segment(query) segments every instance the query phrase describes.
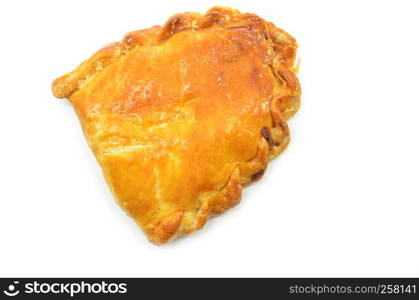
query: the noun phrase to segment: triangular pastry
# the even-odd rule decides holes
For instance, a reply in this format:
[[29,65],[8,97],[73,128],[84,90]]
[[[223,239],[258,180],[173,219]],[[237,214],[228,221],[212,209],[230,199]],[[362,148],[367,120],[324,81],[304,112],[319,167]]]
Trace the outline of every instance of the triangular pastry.
[[167,242],[177,236],[190,233],[201,228],[210,216],[217,215],[240,203],[242,185],[259,179],[263,174],[268,162],[286,148],[290,138],[286,121],[299,109],[300,89],[294,66],[297,43],[289,34],[253,14],[244,14],[228,8],[214,7],[205,14],[187,13],[174,15],[164,25],[128,33],[121,42],[113,43],[101,49],[71,72],[55,80],[52,87],[55,97],[69,99],[78,115],[87,141],[102,168],[106,180],[119,204],[141,227],[151,242],[159,244]]

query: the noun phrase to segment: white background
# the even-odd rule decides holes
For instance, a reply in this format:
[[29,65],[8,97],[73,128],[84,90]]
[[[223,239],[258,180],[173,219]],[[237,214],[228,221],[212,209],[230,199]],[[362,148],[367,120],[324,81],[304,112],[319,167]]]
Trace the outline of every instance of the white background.
[[[0,5],[1,50],[0,57],[0,185],[0,276],[340,276],[419,276],[419,109],[418,74],[419,65],[418,6],[416,1],[196,1],[2,1]],[[187,11],[203,12],[217,4],[234,7],[244,12],[253,12],[291,33],[299,41],[301,62],[300,76],[303,93],[301,111],[289,122],[293,140],[286,152],[271,163],[263,179],[245,190],[241,204],[224,215],[210,220],[203,230],[164,246],[153,246],[113,200],[93,155],[85,142],[76,116],[67,101],[55,99],[49,87],[54,78],[69,71],[103,45],[120,39],[126,32],[164,23],[171,14]]]

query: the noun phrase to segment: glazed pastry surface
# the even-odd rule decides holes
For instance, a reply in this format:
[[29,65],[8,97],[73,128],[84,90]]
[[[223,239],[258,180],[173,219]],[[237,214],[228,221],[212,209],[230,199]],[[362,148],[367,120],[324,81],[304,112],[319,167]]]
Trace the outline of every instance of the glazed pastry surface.
[[297,46],[295,39],[282,30],[253,14],[244,14],[228,8],[214,7],[205,14],[185,13],[174,15],[164,25],[128,33],[121,42],[115,42],[101,49],[71,72],[55,80],[52,87],[55,97],[69,99],[79,117],[85,136],[99,163],[109,186],[119,204],[141,227],[151,242],[158,244],[168,242],[177,236],[190,233],[201,228],[210,216],[217,215],[239,203],[243,185],[261,178],[269,161],[283,151],[288,145],[290,138],[286,120],[297,112],[300,101],[300,87],[293,68]]

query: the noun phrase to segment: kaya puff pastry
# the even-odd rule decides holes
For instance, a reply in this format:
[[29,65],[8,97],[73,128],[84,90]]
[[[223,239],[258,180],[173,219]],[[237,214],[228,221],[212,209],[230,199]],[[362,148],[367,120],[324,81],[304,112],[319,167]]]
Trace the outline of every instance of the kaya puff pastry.
[[59,98],[68,98],[79,117],[84,134],[102,169],[105,178],[118,203],[140,226],[151,242],[158,244],[166,243],[178,236],[196,231],[202,227],[210,216],[217,215],[240,203],[242,186],[258,179],[263,175],[269,161],[285,149],[290,139],[286,120],[297,112],[300,101],[300,87],[293,68],[297,46],[295,39],[282,30],[253,14],[243,13],[228,8],[214,7],[204,15],[191,12],[174,15],[163,25],[128,33],[121,42],[115,42],[101,49],[71,72],[55,80],[52,86],[54,95]]

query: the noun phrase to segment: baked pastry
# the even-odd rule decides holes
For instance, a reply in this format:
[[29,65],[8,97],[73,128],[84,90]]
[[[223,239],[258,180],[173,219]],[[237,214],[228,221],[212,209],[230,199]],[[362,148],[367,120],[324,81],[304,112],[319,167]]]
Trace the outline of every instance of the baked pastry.
[[240,203],[242,186],[262,177],[269,161],[283,151],[288,145],[290,138],[286,120],[298,111],[300,100],[300,89],[294,66],[297,45],[295,39],[282,30],[255,15],[215,6],[204,15],[191,12],[174,15],[163,25],[128,33],[121,42],[115,42],[101,49],[71,72],[55,80],[52,86],[55,97],[69,99],[78,115],[86,138],[98,161],[109,186],[119,204],[141,227],[151,242],[158,244],[168,242],[177,236],[190,233],[201,228],[210,216],[217,215]]

